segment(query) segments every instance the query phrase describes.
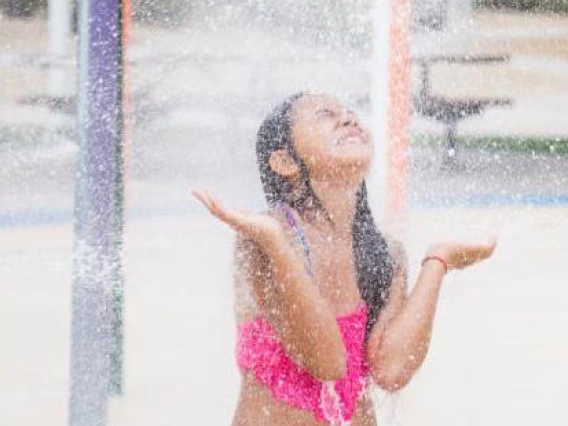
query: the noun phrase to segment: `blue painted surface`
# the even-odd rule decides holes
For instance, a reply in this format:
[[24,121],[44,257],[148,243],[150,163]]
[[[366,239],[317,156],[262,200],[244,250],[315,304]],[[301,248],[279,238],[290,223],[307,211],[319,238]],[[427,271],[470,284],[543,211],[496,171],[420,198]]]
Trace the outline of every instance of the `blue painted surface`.
[[515,206],[527,206],[550,207],[568,205],[568,194],[556,196],[538,195],[532,195],[530,194],[522,195],[482,194],[472,194],[468,195],[447,196],[427,197],[415,197],[411,199],[411,206],[419,208],[461,207],[475,207],[479,208],[486,207]]
[[[491,194],[473,194],[468,196],[428,197],[415,197],[411,199],[411,207],[421,209],[458,207],[479,208],[517,206],[552,207],[568,206],[568,194],[559,196],[525,195],[518,196]],[[63,225],[72,223],[72,211],[63,209],[24,209],[0,213],[0,228],[26,227],[52,225]],[[132,220],[141,219],[148,219],[164,217],[190,216],[204,212],[188,201],[187,206],[183,207],[131,209],[128,213],[127,218]]]

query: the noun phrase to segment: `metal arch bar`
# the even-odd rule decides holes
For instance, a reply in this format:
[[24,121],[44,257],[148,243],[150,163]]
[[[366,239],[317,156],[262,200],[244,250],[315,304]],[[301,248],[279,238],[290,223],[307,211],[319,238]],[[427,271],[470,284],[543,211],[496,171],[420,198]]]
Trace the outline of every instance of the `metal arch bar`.
[[465,54],[461,55],[443,55],[421,56],[416,56],[411,59],[413,62],[426,63],[464,63],[485,64],[502,63],[510,61],[510,54],[484,54],[480,55],[474,54]]

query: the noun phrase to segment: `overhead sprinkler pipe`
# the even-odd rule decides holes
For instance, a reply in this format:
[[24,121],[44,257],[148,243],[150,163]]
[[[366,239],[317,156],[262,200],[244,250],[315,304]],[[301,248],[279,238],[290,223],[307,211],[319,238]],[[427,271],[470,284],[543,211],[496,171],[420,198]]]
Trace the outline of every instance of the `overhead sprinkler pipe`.
[[124,110],[124,0],[81,0],[78,4],[78,82],[78,142],[79,146],[74,215],[74,253],[72,303],[70,426],[105,426],[109,393],[120,393],[122,389],[122,323],[124,284],[122,262],[124,184],[124,164],[123,155],[125,119]]

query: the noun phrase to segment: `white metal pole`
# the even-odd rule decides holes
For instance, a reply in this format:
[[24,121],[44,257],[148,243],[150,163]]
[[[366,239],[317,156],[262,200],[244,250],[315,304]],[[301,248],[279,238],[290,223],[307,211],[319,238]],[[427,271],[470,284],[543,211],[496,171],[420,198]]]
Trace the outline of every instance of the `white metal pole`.
[[64,60],[69,58],[71,51],[71,28],[72,0],[49,0],[48,14],[49,22],[49,51],[50,67],[49,82],[50,96],[54,98],[68,97],[73,91],[72,73],[72,69],[65,66]]
[[372,7],[373,25],[373,52],[371,64],[372,85],[371,90],[372,131],[373,131],[375,151],[373,168],[369,177],[368,189],[371,206],[379,222],[383,221],[386,216],[387,208],[387,187],[388,149],[390,67],[390,58],[391,0],[375,0]]
[[469,42],[471,37],[473,8],[473,4],[472,0],[452,0],[452,7],[450,10],[450,18],[453,25],[453,29],[454,33],[459,34],[461,42],[463,43],[462,48],[467,51],[469,46],[467,45]]

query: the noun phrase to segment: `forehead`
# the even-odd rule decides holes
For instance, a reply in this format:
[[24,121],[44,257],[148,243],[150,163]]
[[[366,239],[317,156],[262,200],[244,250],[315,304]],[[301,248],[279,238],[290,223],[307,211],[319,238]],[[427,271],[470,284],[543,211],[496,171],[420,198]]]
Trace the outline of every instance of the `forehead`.
[[332,96],[324,94],[309,94],[303,96],[297,100],[294,104],[293,109],[293,114],[296,116],[301,116],[304,114],[317,111],[319,109],[324,108],[338,110],[344,108],[340,101]]

